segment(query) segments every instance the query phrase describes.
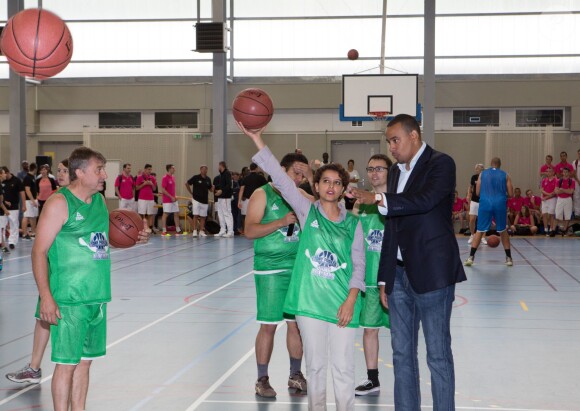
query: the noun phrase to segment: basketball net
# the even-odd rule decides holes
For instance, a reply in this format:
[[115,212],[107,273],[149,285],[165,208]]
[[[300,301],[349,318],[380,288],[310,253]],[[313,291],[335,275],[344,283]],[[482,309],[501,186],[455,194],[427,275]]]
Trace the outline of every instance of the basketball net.
[[368,113],[373,119],[375,124],[375,129],[382,131],[381,132],[385,130],[388,114],[389,116],[390,112],[384,111],[372,111]]

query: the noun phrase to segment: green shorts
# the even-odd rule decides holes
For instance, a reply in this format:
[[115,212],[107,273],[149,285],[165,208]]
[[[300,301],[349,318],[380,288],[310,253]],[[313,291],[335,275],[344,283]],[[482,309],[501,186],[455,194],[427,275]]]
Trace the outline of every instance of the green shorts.
[[39,320],[41,320],[40,313],[40,297],[38,297],[36,309],[35,314],[35,318]]
[[291,275],[291,271],[284,271],[284,272],[273,274],[264,274],[254,275],[256,290],[257,313],[256,320],[260,323],[277,323],[285,319],[294,320],[294,316],[283,312],[284,303],[290,282]]
[[78,364],[82,359],[86,360],[104,356],[106,352],[106,303],[96,304],[76,306],[59,306],[60,313],[62,318],[58,321],[58,325],[51,325],[52,354],[51,359],[53,362],[63,364]]
[[385,327],[390,328],[390,320],[388,310],[380,303],[379,289],[376,287],[366,286],[366,292],[362,294],[362,307],[360,317],[360,326],[364,328],[376,328]]

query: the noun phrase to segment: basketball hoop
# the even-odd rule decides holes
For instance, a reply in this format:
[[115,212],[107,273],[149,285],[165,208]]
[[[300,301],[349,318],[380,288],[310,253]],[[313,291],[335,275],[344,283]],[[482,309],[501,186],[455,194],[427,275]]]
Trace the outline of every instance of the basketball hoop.
[[372,117],[375,123],[376,127],[376,129],[383,131],[384,130],[388,115],[391,113],[387,111],[370,111],[368,114]]

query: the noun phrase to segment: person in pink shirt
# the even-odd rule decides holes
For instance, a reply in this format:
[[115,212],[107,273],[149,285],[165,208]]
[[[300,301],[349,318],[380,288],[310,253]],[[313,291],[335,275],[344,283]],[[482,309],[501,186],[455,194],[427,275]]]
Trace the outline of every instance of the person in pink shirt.
[[558,183],[558,179],[555,177],[553,168],[549,168],[547,171],[547,176],[541,181],[542,205],[542,214],[545,236],[551,235],[551,230],[555,232],[555,211],[557,198],[556,196],[555,189]]
[[562,178],[563,176],[563,170],[564,168],[568,168],[569,172],[573,169],[573,165],[567,162],[567,152],[563,151],[560,154],[560,163],[556,164],[554,167],[555,174],[557,178]]
[[[557,227],[561,228],[561,233],[563,237],[568,230],[569,224],[571,219],[573,203],[572,202],[572,197],[575,190],[575,180],[571,177],[569,168],[565,166],[562,170],[562,178],[559,179],[555,191],[557,198],[555,214],[555,218],[557,222]],[[561,226],[560,223],[562,223],[563,227]]]
[[464,232],[466,228],[465,224],[466,222],[465,217],[465,213],[466,199],[458,197],[458,191],[455,191],[455,199],[452,207],[452,211],[453,221],[458,220],[460,221],[460,229]]
[[512,232],[517,235],[534,235],[538,232],[538,228],[535,223],[535,219],[529,208],[525,205],[522,205],[520,212],[516,216],[514,224],[511,227]]
[[153,220],[155,215],[157,214],[156,205],[154,198],[154,191],[157,186],[157,182],[154,176],[151,175],[152,169],[152,164],[145,164],[143,172],[137,179],[136,184],[136,188],[139,192],[138,197],[138,212],[143,219],[147,217],[147,222],[150,230],[153,230]]
[[115,193],[119,200],[119,208],[133,211],[137,211],[136,203],[134,199],[135,195],[135,181],[131,174],[131,164],[127,163],[123,165],[123,169],[122,173],[117,178],[115,182]]
[[533,216],[536,222],[539,222],[541,219],[541,197],[534,195],[532,189],[527,189],[523,204],[528,207],[530,212]]
[[[574,168],[571,174],[575,181],[577,187],[580,185],[580,148],[577,152],[577,159],[572,162]],[[580,219],[580,189],[574,191],[573,200],[574,214],[576,219]]]
[[162,228],[162,236],[171,236],[167,232],[166,223],[168,215],[173,213],[176,231],[176,235],[181,235],[179,208],[178,202],[176,196],[176,187],[174,173],[175,175],[175,166],[172,164],[167,164],[166,167],[167,174],[162,179],[161,189],[162,193],[163,212],[161,224]]
[[524,203],[524,199],[521,195],[521,188],[514,188],[514,197],[508,198],[507,202],[508,210],[508,218],[510,225],[514,224],[515,219],[516,215],[520,212],[521,208]]
[[545,160],[545,164],[544,164],[540,167],[540,171],[539,174],[541,179],[546,178],[547,176],[547,172],[548,168],[553,168],[552,161],[553,161],[553,157],[550,155],[546,155]]

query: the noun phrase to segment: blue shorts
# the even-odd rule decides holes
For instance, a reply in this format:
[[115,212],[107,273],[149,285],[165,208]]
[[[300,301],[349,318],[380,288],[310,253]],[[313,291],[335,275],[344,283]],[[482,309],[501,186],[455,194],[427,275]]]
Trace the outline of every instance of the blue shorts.
[[482,208],[482,204],[480,202],[477,219],[477,232],[484,232],[488,231],[491,227],[492,221],[495,220],[496,227],[496,231],[501,232],[505,230],[506,228],[507,204],[499,205],[494,206],[490,209]]

